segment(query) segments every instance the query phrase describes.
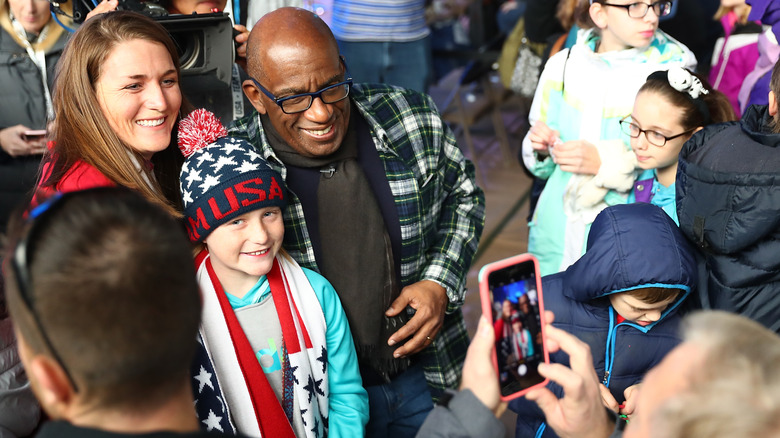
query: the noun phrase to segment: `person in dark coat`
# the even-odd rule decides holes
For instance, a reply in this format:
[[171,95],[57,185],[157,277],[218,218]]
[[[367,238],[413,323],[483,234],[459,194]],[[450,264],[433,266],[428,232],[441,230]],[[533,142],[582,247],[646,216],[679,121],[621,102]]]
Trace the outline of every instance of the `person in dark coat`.
[[780,204],[780,114],[777,97],[780,93],[780,63],[773,67],[767,106],[754,105],[748,108],[740,121],[708,126],[693,136],[682,148],[677,173],[677,188],[678,216],[681,229],[702,252],[700,288],[697,292],[698,305],[706,309],[718,309],[738,313],[755,320],[780,334],[780,216],[778,212]]
[[28,197],[35,185],[36,176],[45,147],[44,136],[27,136],[26,132],[34,130],[45,131],[53,113],[51,96],[55,70],[69,34],[52,19],[48,2],[28,2],[16,0],[0,0],[0,234],[5,232],[6,225],[13,209]]
[[[590,231],[586,253],[566,271],[544,277],[542,287],[545,307],[556,315],[553,325],[577,336],[591,347],[596,375],[601,379],[601,397],[607,407],[624,414],[633,414],[638,386],[646,372],[662,360],[665,355],[679,343],[678,327],[681,316],[677,310],[696,284],[696,262],[694,250],[671,218],[658,207],[650,204],[627,204],[608,207],[597,216]],[[544,423],[544,415],[534,403],[522,398],[510,403],[510,408],[518,413],[516,437],[556,436]],[[559,352],[550,356],[551,361],[569,366],[569,357]],[[548,386],[559,398],[563,395],[560,387],[553,383]]]

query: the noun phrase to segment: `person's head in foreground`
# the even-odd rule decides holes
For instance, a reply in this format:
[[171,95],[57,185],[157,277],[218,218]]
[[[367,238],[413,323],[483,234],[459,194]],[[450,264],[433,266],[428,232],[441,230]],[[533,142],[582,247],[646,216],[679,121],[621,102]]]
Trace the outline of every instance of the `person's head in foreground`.
[[337,43],[326,23],[311,11],[290,7],[278,9],[262,17],[255,25],[249,37],[247,56],[247,71],[252,79],[245,81],[242,88],[258,113],[267,117],[280,138],[300,155],[308,157],[328,156],[338,150],[347,131],[350,117],[350,103],[348,97],[352,81],[348,74],[345,60],[340,57]]
[[178,197],[176,178],[181,159],[172,136],[182,103],[182,95],[179,87],[180,73],[179,58],[175,45],[166,30],[155,20],[130,11],[116,11],[98,15],[84,22],[72,36],[58,64],[53,101],[56,121],[51,137],[54,142],[52,173],[42,182],[44,186],[56,188],[79,159],[93,167],[114,183],[140,192],[149,200],[176,214],[174,206]]
[[631,418],[624,433],[625,438],[664,437],[668,438],[757,437],[780,437],[780,336],[753,321],[734,314],[713,311],[695,313],[686,318],[683,328],[684,342],[676,348],[657,366],[646,375],[639,396],[636,415]]
[[7,299],[19,343],[20,355],[35,393],[45,411],[53,420],[65,420],[75,425],[119,432],[140,432],[154,430],[198,430],[193,408],[189,370],[197,344],[196,339],[201,307],[189,243],[183,230],[167,213],[130,190],[118,188],[100,188],[54,196],[34,209],[25,222],[18,221],[10,233],[11,243],[4,267]]
[[[682,326],[683,342],[676,347],[655,367],[648,372],[639,391],[636,411],[630,417],[622,436],[626,438],[681,438],[780,437],[780,337],[760,324],[743,316],[721,311],[700,311],[686,317]],[[559,400],[548,388],[534,389],[525,396],[536,402],[546,415],[547,423],[559,436],[607,438],[614,435],[615,424],[609,418],[599,393],[599,378],[593,370],[591,351],[587,344],[568,332],[548,324],[547,338],[550,351],[565,351],[571,359],[569,367],[559,364],[541,364],[539,370],[542,375],[561,385],[566,394]],[[487,406],[497,403],[498,397],[480,397]],[[546,316],[550,323],[553,317],[549,311]]]

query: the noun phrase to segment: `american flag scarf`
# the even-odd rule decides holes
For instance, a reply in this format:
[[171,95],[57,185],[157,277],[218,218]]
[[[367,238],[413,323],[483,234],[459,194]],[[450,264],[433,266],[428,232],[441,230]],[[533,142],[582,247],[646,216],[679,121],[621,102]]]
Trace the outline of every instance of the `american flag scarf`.
[[[202,290],[204,310],[201,331],[202,344],[206,353],[199,364],[205,372],[215,374],[216,384],[208,386],[206,393],[214,392],[209,401],[196,397],[199,414],[207,406],[223,406],[225,411],[220,420],[232,422],[239,433],[257,437],[295,437],[285,411],[294,411],[291,406],[283,406],[276,397],[243,331],[211,266],[207,251],[203,250],[196,260],[198,280]],[[327,437],[328,399],[326,328],[324,316],[318,300],[302,269],[293,261],[278,255],[272,269],[267,275],[282,331],[284,354],[290,361],[285,374],[285,392],[292,391],[306,429],[306,438]],[[196,373],[203,375],[204,371],[193,368],[193,377]],[[210,425],[202,415],[212,415],[204,412],[201,416],[203,424]],[[293,400],[286,393],[284,399]]]

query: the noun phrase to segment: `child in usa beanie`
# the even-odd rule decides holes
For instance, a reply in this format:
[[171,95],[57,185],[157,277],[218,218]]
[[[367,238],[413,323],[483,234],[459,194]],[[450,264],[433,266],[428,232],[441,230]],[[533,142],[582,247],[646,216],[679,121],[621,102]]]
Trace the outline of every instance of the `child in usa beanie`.
[[179,123],[179,146],[186,158],[180,177],[180,188],[184,206],[185,223],[191,242],[204,244],[195,261],[203,302],[203,312],[200,334],[201,347],[192,370],[198,418],[206,425],[224,431],[230,430],[248,436],[301,437],[339,436],[362,437],[368,417],[368,399],[361,380],[352,336],[338,296],[329,282],[318,273],[301,267],[283,251],[284,225],[282,211],[286,204],[287,192],[282,176],[272,169],[247,141],[230,137],[214,115],[204,110],[196,110]]

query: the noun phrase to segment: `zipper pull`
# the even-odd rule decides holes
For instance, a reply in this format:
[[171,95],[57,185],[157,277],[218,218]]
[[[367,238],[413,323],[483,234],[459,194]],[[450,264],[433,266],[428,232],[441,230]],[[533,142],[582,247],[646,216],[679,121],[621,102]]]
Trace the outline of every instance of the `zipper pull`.
[[602,383],[606,386],[607,384],[608,379],[610,374],[609,370],[605,371]]

